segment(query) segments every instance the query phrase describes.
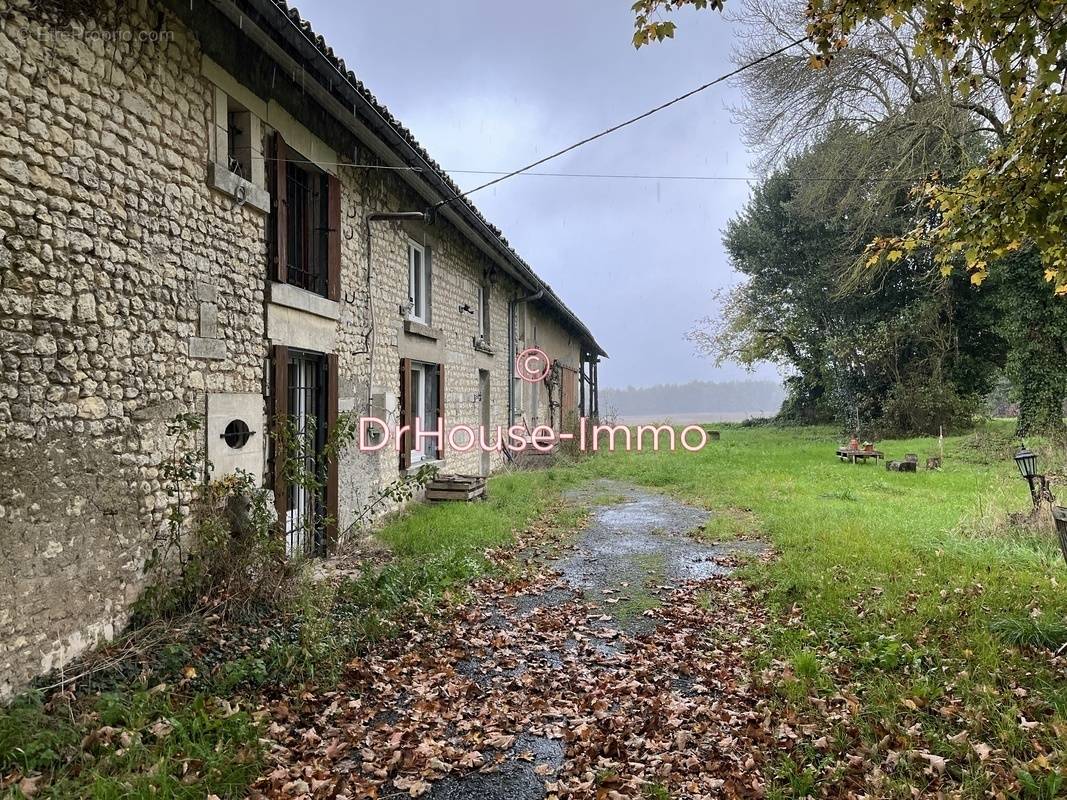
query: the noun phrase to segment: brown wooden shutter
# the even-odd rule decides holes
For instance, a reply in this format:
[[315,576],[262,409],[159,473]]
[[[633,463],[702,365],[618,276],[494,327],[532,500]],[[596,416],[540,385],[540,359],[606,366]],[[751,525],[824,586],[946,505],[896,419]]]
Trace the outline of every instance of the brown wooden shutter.
[[[338,543],[339,509],[338,482],[339,460],[336,456],[326,463],[326,511],[328,518],[326,529],[326,547],[328,552],[332,552]],[[338,398],[339,374],[337,354],[327,354],[327,408],[326,413],[327,437],[333,434],[337,426],[338,418]]]
[[[399,403],[401,415],[400,424],[402,428],[412,426],[411,360],[407,358],[400,358],[400,390]],[[398,445],[400,449],[399,458],[399,468],[404,470],[410,467],[411,459],[411,446],[412,436],[411,432],[406,432],[398,437]]]
[[284,467],[286,455],[280,441],[282,429],[288,417],[288,364],[289,360],[288,347],[283,345],[274,345],[273,350],[272,424],[273,435],[272,456],[273,487],[275,495],[275,504],[280,534],[284,537],[288,502]]
[[273,279],[283,284],[288,280],[287,255],[288,251],[287,230],[288,201],[286,196],[287,178],[287,165],[288,149],[281,134],[274,133],[272,160],[273,170],[271,215],[272,237]]
[[327,183],[328,227],[327,239],[328,243],[327,252],[327,298],[336,301],[340,300],[341,272],[341,188],[339,179],[333,175],[329,175]]
[[[442,433],[444,432],[445,388],[445,364],[439,364],[437,370],[437,417],[440,421]],[[444,458],[445,440],[446,438],[443,434],[441,440],[437,446],[437,456],[439,459]]]

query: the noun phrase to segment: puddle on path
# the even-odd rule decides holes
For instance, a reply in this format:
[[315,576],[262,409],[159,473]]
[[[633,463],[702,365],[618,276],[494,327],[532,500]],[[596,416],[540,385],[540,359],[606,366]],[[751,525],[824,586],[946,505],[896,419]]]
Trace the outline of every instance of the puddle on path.
[[590,523],[577,538],[573,551],[555,565],[569,585],[597,604],[627,632],[641,632],[655,626],[654,619],[643,617],[644,612],[658,605],[656,595],[666,587],[673,587],[685,581],[705,579],[733,571],[730,564],[736,557],[757,556],[766,550],[765,543],[750,541],[707,543],[698,541],[690,535],[709,522],[712,514],[661,494],[620,482],[599,480],[570,493],[570,500],[592,504]]
[[[768,549],[764,542],[740,541],[713,544],[696,541],[691,534],[709,521],[711,514],[663,495],[622,482],[597,480],[567,494],[569,500],[590,507],[591,518],[570,549],[548,567],[561,575],[560,583],[544,592],[511,598],[495,622],[504,628],[508,616],[532,614],[582,598],[602,613],[595,626],[635,635],[656,629],[655,609],[659,605],[658,594],[685,582],[732,572],[730,562],[738,557],[756,557]],[[544,780],[535,770],[540,765],[556,768],[564,762],[562,743],[526,734],[518,739],[509,758],[495,774],[474,773],[437,782],[427,796],[432,800],[538,800],[545,796]],[[520,676],[526,668],[543,668],[573,655],[578,642],[568,638],[559,654],[545,650],[543,665],[508,664],[502,668],[511,676]],[[612,640],[586,639],[585,650],[608,659],[619,654],[621,645]],[[470,660],[460,670],[467,674],[489,676],[502,670],[499,664]]]
[[515,756],[507,761],[497,773],[472,773],[459,777],[447,777],[437,782],[428,796],[434,800],[533,800],[545,797],[544,779],[537,773],[537,767],[544,765],[557,769],[563,762],[563,744],[559,741],[525,734],[517,739],[513,750]]

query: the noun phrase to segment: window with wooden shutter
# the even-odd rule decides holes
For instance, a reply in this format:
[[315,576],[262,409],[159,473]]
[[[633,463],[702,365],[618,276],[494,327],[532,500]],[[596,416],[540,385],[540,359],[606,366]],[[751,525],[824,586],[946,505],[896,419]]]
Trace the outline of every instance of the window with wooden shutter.
[[275,133],[273,137],[271,168],[271,188],[272,192],[270,225],[271,233],[271,255],[273,263],[273,279],[279,282],[286,283],[288,272],[287,260],[288,248],[287,240],[288,220],[288,205],[286,195],[288,150],[281,133]]
[[271,175],[272,210],[270,224],[272,276],[275,281],[291,284],[335,300],[340,298],[341,237],[340,182],[288,147],[280,133],[275,133],[272,146]]
[[444,366],[440,364],[417,362],[410,359],[401,359],[400,391],[401,427],[407,427],[409,432],[398,439],[401,470],[421,462],[443,458],[444,448],[444,435],[439,439],[434,435],[421,437],[417,440],[415,436],[415,427],[417,422],[421,432],[435,434],[440,420],[442,433],[444,429]]
[[328,194],[327,203],[328,210],[327,253],[327,297],[331,300],[338,301],[340,297],[341,275],[341,196],[340,181],[336,176],[330,175],[327,181],[327,190]]

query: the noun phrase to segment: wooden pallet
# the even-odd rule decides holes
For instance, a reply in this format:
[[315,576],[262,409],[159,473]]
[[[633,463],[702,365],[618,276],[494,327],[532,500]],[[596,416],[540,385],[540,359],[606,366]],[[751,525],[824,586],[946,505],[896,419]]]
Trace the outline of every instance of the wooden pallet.
[[486,479],[482,476],[458,475],[439,475],[427,485],[425,496],[427,500],[432,502],[453,501],[469,502],[485,496],[486,488]]

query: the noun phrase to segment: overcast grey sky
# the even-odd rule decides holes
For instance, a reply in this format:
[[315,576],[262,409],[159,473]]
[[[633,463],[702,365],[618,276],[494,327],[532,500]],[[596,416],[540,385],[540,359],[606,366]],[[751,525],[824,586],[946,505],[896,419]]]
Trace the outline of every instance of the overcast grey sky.
[[[464,189],[488,179],[457,170],[511,170],[682,93],[731,69],[731,25],[716,12],[681,13],[676,40],[635,50],[631,44],[632,20],[629,0],[543,0],[523,3],[480,0],[355,3],[297,0],[298,8],[364,82]],[[695,353],[683,335],[701,317],[713,312],[712,291],[737,281],[721,245],[721,229],[748,197],[749,160],[726,106],[739,101],[736,87],[726,84],[706,91],[633,126],[585,146],[540,168],[555,172],[720,176],[716,181],[633,180],[519,176],[471,197],[516,249],[589,326],[611,358],[601,366],[601,385],[618,386],[744,377],[737,366],[718,369]],[[756,376],[775,377],[768,367]]]

